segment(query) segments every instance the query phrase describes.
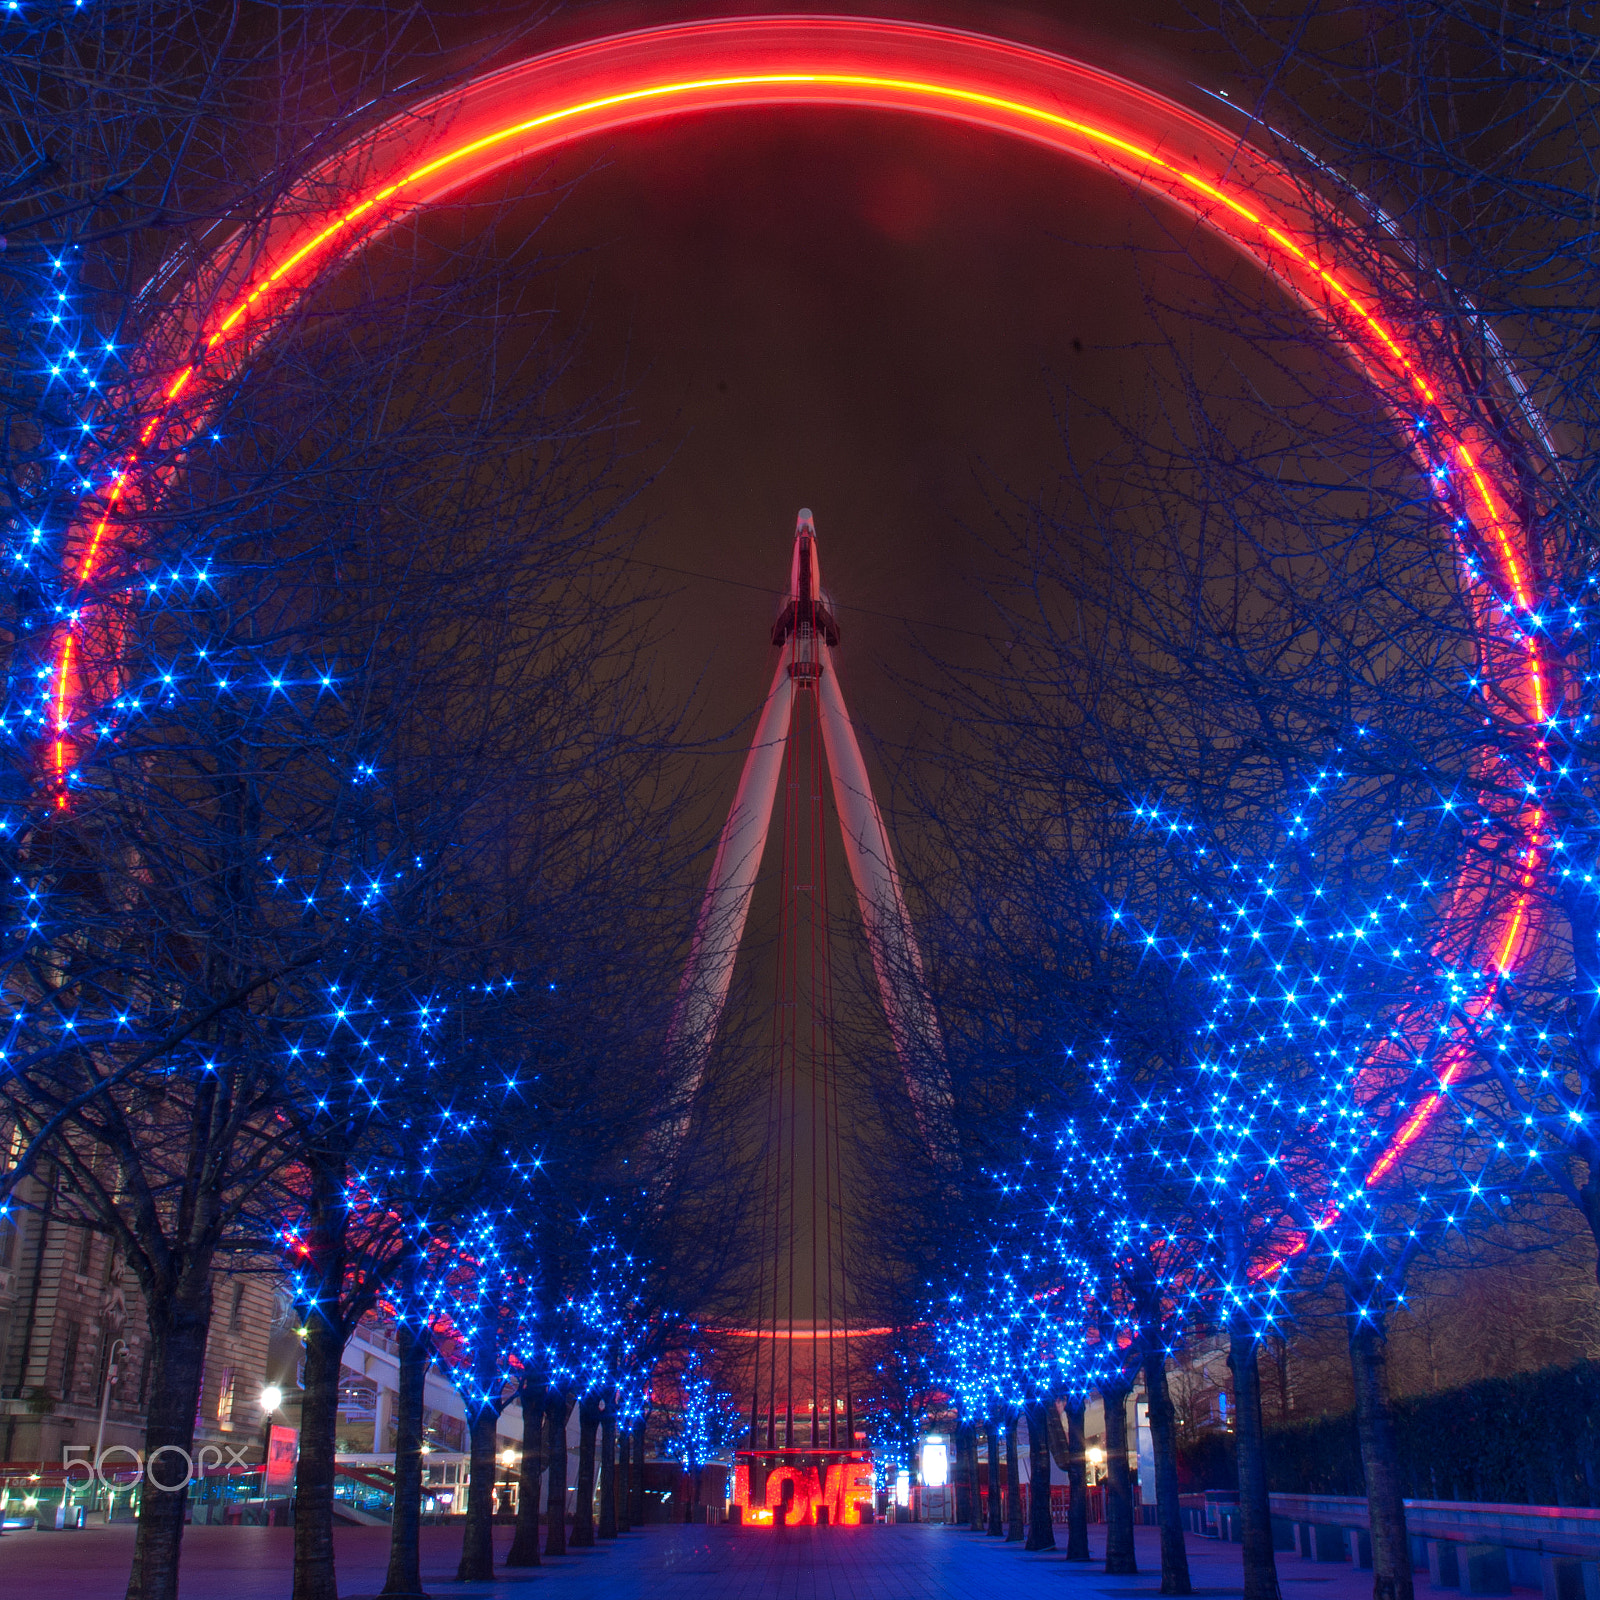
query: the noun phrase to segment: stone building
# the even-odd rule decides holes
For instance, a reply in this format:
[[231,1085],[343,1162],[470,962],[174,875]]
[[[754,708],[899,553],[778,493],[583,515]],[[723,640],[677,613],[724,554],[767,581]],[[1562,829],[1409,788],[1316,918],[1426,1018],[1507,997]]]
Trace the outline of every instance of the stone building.
[[[69,1220],[61,1170],[48,1163],[18,1187],[11,1221],[0,1220],[0,1462],[62,1463],[67,1447],[79,1458],[93,1451],[105,1379],[114,1347],[120,1342],[105,1425],[104,1444],[142,1449],[151,1363],[150,1345],[139,1287],[104,1235]],[[264,1418],[259,1396],[266,1377],[275,1301],[273,1278],[243,1272],[218,1275],[196,1434],[197,1445],[231,1445],[256,1461],[262,1456]]]

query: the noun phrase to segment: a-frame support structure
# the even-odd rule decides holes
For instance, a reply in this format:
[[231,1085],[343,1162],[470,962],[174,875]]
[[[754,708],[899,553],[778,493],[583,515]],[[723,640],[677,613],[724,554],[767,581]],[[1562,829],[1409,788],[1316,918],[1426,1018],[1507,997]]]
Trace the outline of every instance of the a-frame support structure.
[[851,1303],[839,1077],[833,1044],[824,791],[830,787],[885,1015],[923,1138],[937,1151],[944,1145],[946,1096],[930,1090],[943,1073],[940,1037],[890,844],[833,666],[839,630],[822,587],[814,519],[803,509],[797,518],[788,590],[771,633],[779,658],[719,843],[673,1019],[671,1046],[685,1122],[716,1036],[780,793],[784,789],[780,915],[760,1211],[749,1372],[749,1433],[735,1460],[735,1500],[752,1522],[855,1522],[871,1490],[870,1458],[855,1429],[852,1323],[861,1321]]
[[669,1042],[687,1098],[698,1088],[719,1025],[767,841],[797,694],[814,691],[839,824],[885,1016],[923,1137],[931,1145],[942,1144],[944,1098],[936,1088],[942,1057],[939,1027],[925,988],[922,963],[888,836],[874,796],[831,655],[840,635],[821,585],[816,533],[811,512],[802,508],[797,518],[787,599],[772,630],[780,655],[718,846],[675,1009]]

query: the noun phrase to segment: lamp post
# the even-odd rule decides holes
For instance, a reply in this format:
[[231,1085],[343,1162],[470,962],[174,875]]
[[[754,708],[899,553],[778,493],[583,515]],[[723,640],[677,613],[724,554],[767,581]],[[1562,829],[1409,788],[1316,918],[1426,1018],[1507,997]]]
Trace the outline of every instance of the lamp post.
[[260,1390],[260,1403],[263,1415],[263,1449],[261,1495],[264,1508],[266,1503],[271,1450],[271,1436],[274,1414],[283,1403],[283,1390],[278,1384],[266,1384]]
[[102,1391],[94,1453],[94,1460],[97,1472],[102,1450],[111,1388],[118,1378],[119,1370],[117,1365],[118,1351],[126,1355],[128,1347],[125,1341],[119,1338],[111,1344]]
[[263,1386],[260,1392],[260,1403],[263,1415],[263,1469],[264,1473],[270,1454],[270,1438],[274,1414],[283,1402],[283,1392],[280,1386],[275,1384],[268,1384]]
[[111,1389],[118,1376],[117,1360],[119,1351],[125,1355],[129,1349],[126,1342],[120,1338],[113,1341],[109,1351],[107,1366],[103,1385],[93,1457],[94,1482],[99,1484],[101,1480],[100,1466],[104,1445],[104,1439]]

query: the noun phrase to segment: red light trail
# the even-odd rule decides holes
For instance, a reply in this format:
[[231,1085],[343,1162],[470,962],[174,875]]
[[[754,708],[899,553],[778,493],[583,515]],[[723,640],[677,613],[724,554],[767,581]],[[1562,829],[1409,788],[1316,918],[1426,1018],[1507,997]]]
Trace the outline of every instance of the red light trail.
[[[176,311],[163,342],[182,353],[147,399],[153,414],[117,467],[101,507],[68,530],[65,566],[76,600],[51,643],[54,728],[47,761],[61,804],[96,707],[79,635],[93,622],[118,633],[116,606],[90,595],[113,515],[136,477],[157,493],[176,467],[146,460],[158,446],[167,464],[198,434],[208,415],[208,380],[236,372],[331,269],[412,214],[505,167],[561,145],[669,117],[771,106],[840,106],[944,119],[1020,138],[1110,171],[1136,189],[1159,194],[1231,244],[1295,299],[1377,386],[1461,532],[1460,557],[1478,556],[1490,577],[1467,573],[1483,628],[1483,652],[1500,697],[1524,720],[1536,750],[1547,713],[1550,672],[1532,632],[1516,622],[1534,604],[1534,553],[1495,485],[1496,448],[1384,314],[1382,284],[1359,265],[1326,257],[1315,241],[1329,236],[1334,207],[1306,193],[1284,169],[1213,121],[1130,82],[1065,58],[974,33],[859,17],[779,17],[712,20],[627,33],[529,59],[452,89],[361,135],[302,181],[254,231],[232,235],[204,261],[205,297]],[[1521,965],[1542,931],[1532,887],[1548,843],[1544,813],[1532,806],[1505,813],[1522,839],[1516,883],[1508,888],[1465,869],[1448,896],[1453,916],[1473,918],[1480,929],[1468,965],[1482,970],[1482,989],[1464,1007],[1474,1017],[1491,1004],[1499,981]],[[1465,1042],[1443,1049],[1438,1092],[1417,1106],[1373,1161],[1366,1183],[1380,1182],[1427,1127],[1466,1058]]]

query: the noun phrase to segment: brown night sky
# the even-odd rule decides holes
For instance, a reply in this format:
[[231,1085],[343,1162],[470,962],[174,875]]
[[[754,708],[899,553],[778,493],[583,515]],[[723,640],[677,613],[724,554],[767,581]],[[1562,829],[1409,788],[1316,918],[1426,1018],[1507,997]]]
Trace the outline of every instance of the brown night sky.
[[[1071,391],[1117,410],[1137,375],[1127,347],[1149,334],[1139,274],[1192,234],[1189,223],[1138,199],[1117,183],[1017,142],[908,116],[796,110],[676,118],[566,150],[498,226],[507,243],[530,236],[547,263],[529,303],[551,308],[556,333],[583,337],[568,387],[575,397],[620,383],[628,393],[627,443],[656,474],[637,505],[643,559],[716,577],[649,576],[676,591],[658,671],[672,694],[695,699],[698,732],[725,732],[753,712],[770,674],[768,630],[799,506],[815,510],[825,578],[841,608],[845,686],[862,731],[897,743],[913,735],[910,704],[884,678],[916,661],[910,629],[853,607],[932,624],[924,636],[942,655],[983,647],[957,630],[987,630],[980,596],[997,502],[1054,494],[1065,460],[1055,408]],[[1135,0],[1111,16],[1104,6],[883,6],[869,9],[1007,34],[1083,56],[1193,100],[1180,8],[1168,0]],[[599,3],[562,8],[538,41],[552,44],[688,14],[769,8]],[[736,735],[727,748],[729,796],[742,750]],[[527,193],[527,173],[507,187]]]
[[[627,397],[622,443],[653,476],[629,512],[640,529],[641,582],[669,591],[654,668],[664,695],[689,707],[711,790],[702,836],[725,814],[773,662],[770,628],[800,506],[814,510],[825,580],[839,610],[841,681],[872,764],[875,738],[890,750],[917,743],[916,703],[893,678],[926,671],[917,646],[957,660],[983,651],[992,626],[982,599],[998,517],[1021,502],[1058,497],[1068,460],[1060,417],[1072,417],[1074,449],[1092,458],[1100,438],[1089,414],[1100,406],[1125,415],[1139,402],[1149,289],[1172,299],[1162,256],[1196,244],[1193,224],[1109,179],[1019,142],[931,121],[884,114],[799,109],[679,117],[569,148],[542,170],[499,178],[455,215],[424,226],[471,231],[476,204],[496,208],[496,248],[526,260],[529,334],[581,341],[564,388],[574,400],[621,385]],[[1031,9],[899,7],[899,13],[992,30],[1075,53],[1191,99],[1173,4],[1138,0],[1111,18],[1097,5]],[[765,1038],[777,898],[771,848],[746,945],[750,1038]],[[552,44],[705,8],[603,4],[566,9],[543,42]],[[830,895],[836,914],[847,904],[835,833]],[[1201,240],[1213,267],[1242,271]]]

